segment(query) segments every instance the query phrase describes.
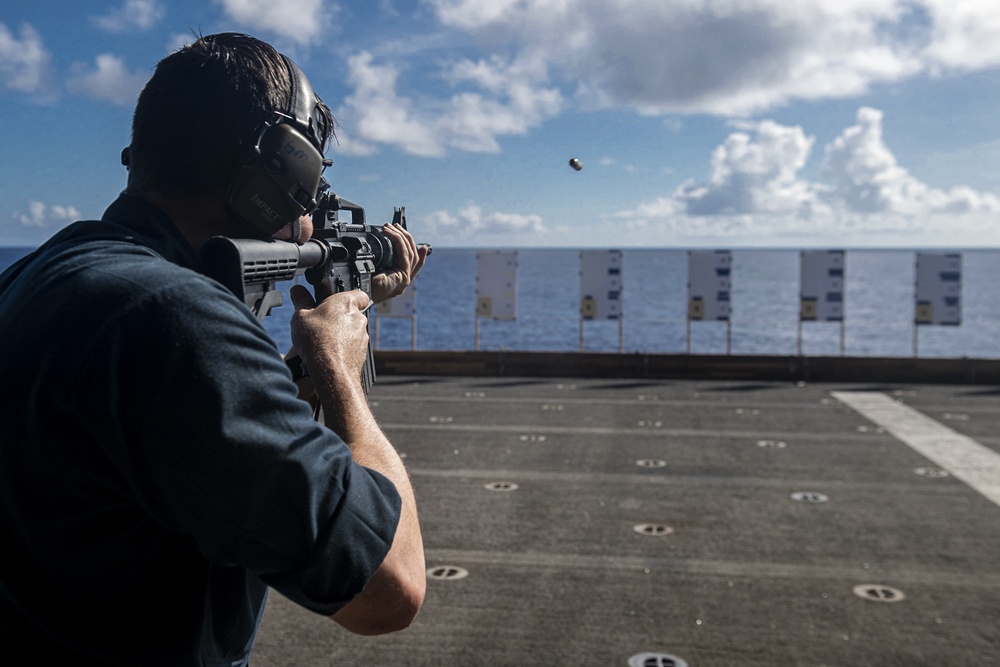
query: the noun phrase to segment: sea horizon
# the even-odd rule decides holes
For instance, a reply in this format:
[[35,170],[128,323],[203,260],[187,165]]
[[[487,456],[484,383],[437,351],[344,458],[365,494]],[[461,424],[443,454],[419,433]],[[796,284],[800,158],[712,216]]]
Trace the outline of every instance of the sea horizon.
[[[373,317],[372,338],[377,349],[553,351],[590,351],[659,354],[735,354],[900,357],[1000,358],[1000,248],[834,248],[845,252],[844,322],[800,322],[799,251],[815,248],[747,248],[733,247],[619,248],[623,254],[622,318],[614,321],[580,321],[579,251],[594,248],[497,248],[437,247],[413,285],[415,313],[412,317]],[[962,254],[961,323],[956,326],[914,325],[914,258],[920,252]],[[732,314],[728,323],[687,321],[687,250],[730,250],[732,254]],[[476,317],[476,253],[495,250],[517,251],[516,319],[507,321]],[[292,309],[286,300],[265,321],[265,328],[282,352],[291,344],[286,326]],[[0,270],[30,250],[30,246],[0,246]]]

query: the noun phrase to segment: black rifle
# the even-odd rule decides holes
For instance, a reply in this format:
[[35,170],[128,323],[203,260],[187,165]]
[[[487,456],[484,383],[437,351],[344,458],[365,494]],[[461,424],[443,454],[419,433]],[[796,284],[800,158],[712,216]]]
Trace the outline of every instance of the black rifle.
[[[282,305],[282,293],[276,284],[303,276],[312,285],[317,304],[332,294],[355,289],[363,290],[371,299],[373,274],[393,267],[393,250],[391,242],[379,227],[366,225],[364,209],[359,205],[328,192],[322,195],[313,214],[314,232],[309,241],[302,245],[293,242],[213,237],[204,244],[201,255],[204,273],[223,284],[248,306],[262,323],[273,307]],[[362,372],[362,384],[366,394],[375,380],[375,372],[371,341],[369,340],[368,358]],[[406,229],[405,208],[394,208],[393,222]],[[350,211],[351,222],[339,220],[339,211]]]

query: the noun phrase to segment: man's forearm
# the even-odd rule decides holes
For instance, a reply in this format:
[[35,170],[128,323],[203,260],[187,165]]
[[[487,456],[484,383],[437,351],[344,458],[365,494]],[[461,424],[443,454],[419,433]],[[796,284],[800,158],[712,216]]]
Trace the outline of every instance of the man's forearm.
[[353,459],[360,465],[380,473],[393,482],[401,499],[401,511],[393,543],[378,572],[363,593],[333,618],[350,630],[363,634],[379,634],[401,629],[409,625],[422,603],[426,584],[425,561],[414,493],[405,467],[398,453],[382,432],[368,406],[367,399],[359,382],[348,373],[330,373],[323,376],[316,386],[326,425],[340,435],[351,450]]

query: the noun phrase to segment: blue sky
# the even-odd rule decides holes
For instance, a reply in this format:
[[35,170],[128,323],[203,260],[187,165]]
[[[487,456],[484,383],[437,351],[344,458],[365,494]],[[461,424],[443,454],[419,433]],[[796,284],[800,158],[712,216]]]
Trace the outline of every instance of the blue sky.
[[[370,222],[386,221],[403,204],[415,237],[442,247],[997,247],[1000,240],[1000,3],[991,0],[130,0],[6,2],[0,12],[0,133],[6,157],[0,162],[0,245],[35,245],[76,217],[98,217],[126,182],[118,153],[128,143],[131,107],[157,61],[199,32],[245,31],[271,42],[301,65],[341,123],[327,176],[335,192],[366,207]],[[567,165],[573,156],[585,165],[578,173]]]

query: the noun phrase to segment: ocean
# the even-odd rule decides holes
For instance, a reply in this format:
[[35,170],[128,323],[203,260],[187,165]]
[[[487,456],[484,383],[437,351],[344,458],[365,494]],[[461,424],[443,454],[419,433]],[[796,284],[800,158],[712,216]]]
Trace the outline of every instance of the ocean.
[[[845,255],[844,322],[799,322],[799,250],[787,249],[733,249],[732,254],[730,322],[687,322],[687,251],[680,249],[624,249],[622,260],[622,317],[620,321],[584,321],[581,336],[579,258],[578,249],[522,249],[518,251],[516,320],[481,319],[476,321],[476,249],[436,248],[414,284],[416,313],[412,318],[377,317],[371,333],[379,349],[567,351],[587,351],[632,353],[798,355],[833,356],[844,355],[906,357],[979,358],[1000,358],[1000,250],[964,250],[962,254],[960,326],[915,325],[915,250],[847,250]],[[289,346],[287,321],[292,309],[286,295],[284,305],[274,310],[264,325],[281,350]],[[22,248],[0,248],[0,271],[29,250]]]

